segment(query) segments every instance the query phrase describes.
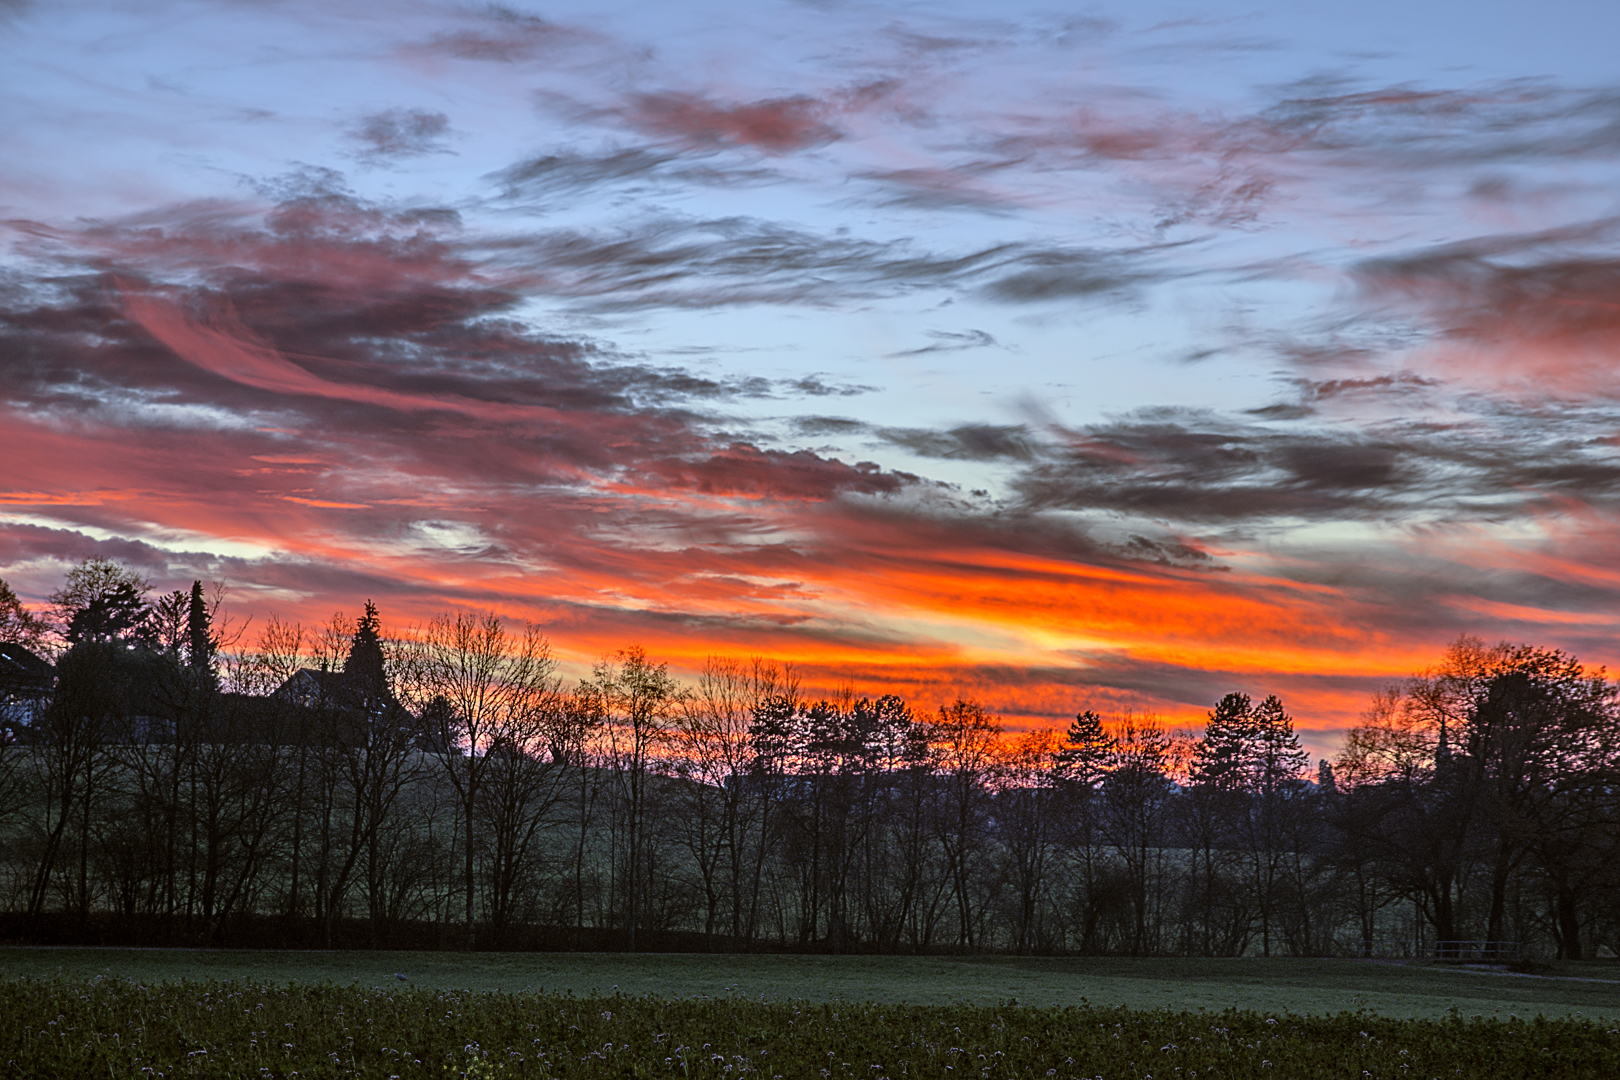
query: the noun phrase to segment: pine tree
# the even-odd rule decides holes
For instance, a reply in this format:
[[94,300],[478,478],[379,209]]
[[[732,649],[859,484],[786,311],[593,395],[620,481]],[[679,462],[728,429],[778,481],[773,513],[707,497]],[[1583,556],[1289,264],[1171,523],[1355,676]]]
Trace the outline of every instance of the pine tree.
[[1287,787],[1299,781],[1308,766],[1309,756],[1302,748],[1291,717],[1286,711],[1280,699],[1272,694],[1254,709],[1251,716],[1253,745],[1251,770],[1254,774],[1252,780],[1261,791],[1268,792]]
[[1222,790],[1239,790],[1245,786],[1256,736],[1254,709],[1248,695],[1234,692],[1224,696],[1210,713],[1204,735],[1197,748],[1192,768],[1192,779],[1195,785],[1209,786]]
[[125,640],[150,644],[149,609],[142,595],[132,583],[115,584],[108,592],[94,597],[72,614],[64,635],[74,645],[87,641]]
[[1090,788],[1097,786],[1106,772],[1109,760],[1115,749],[1115,741],[1104,729],[1101,717],[1094,711],[1086,710],[1079,713],[1067,732],[1064,745],[1060,753],[1058,767],[1063,778]]
[[374,603],[367,599],[363,616],[358,621],[342,671],[353,687],[366,697],[379,697],[385,693],[387,684],[380,631],[380,615]]
[[63,586],[51,595],[50,603],[55,613],[59,630],[71,645],[90,640],[115,640],[150,645],[155,643],[156,633],[147,599],[151,584],[135,571],[110,560],[90,558],[71,569]]

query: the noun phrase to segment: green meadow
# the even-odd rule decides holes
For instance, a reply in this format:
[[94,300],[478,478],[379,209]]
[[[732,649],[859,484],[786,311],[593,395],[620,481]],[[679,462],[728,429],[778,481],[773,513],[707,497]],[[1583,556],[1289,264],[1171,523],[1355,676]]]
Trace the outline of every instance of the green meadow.
[[259,985],[318,985],[599,995],[609,994],[931,1005],[1017,1003],[1042,1007],[1079,1005],[1214,1012],[1231,1009],[1318,1015],[1363,1011],[1389,1017],[1523,1016],[1620,1018],[1620,964],[1599,961],[1556,965],[1546,974],[1524,975],[1477,968],[1335,959],[1081,958],[839,956],[727,954],[500,953],[31,948],[0,948],[0,980],[104,977],[144,984],[204,980],[248,980]]

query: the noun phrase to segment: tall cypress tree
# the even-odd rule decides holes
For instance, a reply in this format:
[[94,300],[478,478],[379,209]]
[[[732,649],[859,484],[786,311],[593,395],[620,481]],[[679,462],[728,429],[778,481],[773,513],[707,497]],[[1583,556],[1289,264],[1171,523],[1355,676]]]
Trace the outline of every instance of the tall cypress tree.
[[216,645],[212,635],[211,614],[205,599],[201,581],[194,581],[190,593],[187,615],[187,641],[190,667],[199,671],[212,671]]

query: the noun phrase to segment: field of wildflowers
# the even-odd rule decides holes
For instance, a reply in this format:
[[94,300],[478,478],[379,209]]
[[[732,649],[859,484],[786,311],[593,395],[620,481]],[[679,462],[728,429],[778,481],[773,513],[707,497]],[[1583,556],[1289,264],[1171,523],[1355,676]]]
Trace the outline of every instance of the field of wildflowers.
[[768,1080],[889,1080],[900,1077],[1052,1077],[1112,1080],[1262,1078],[1620,1077],[1620,1032],[1586,1019],[1465,1018],[1397,1020],[1364,1013],[1319,1017],[1249,1012],[1178,1013],[1094,1007],[844,1005],[754,1001],[738,998],[577,997],[538,993],[445,992],[404,987],[271,986],[244,981],[140,984],[106,977],[83,981],[58,978],[0,980],[0,1077],[136,1077],[327,1078],[717,1078],[747,1075]]

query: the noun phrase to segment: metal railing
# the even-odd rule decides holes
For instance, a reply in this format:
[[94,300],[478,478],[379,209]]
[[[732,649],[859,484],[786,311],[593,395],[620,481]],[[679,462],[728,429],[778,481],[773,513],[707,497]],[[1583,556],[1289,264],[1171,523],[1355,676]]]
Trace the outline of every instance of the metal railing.
[[1487,962],[1511,962],[1519,959],[1519,943],[1515,942],[1480,940],[1436,941],[1433,946],[1433,958],[1441,960]]

